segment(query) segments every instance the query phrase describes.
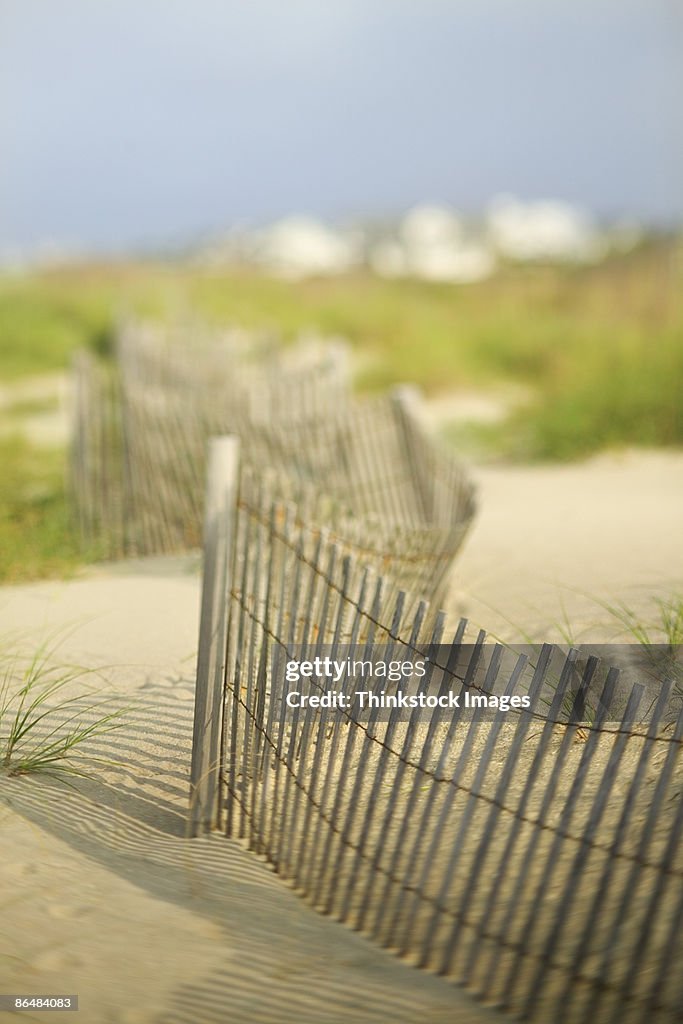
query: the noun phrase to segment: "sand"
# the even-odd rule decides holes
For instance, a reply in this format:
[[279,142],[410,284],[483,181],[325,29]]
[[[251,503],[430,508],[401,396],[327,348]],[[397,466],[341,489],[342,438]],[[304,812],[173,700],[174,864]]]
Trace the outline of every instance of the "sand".
[[683,454],[654,451],[629,451],[619,454],[604,454],[580,463],[560,465],[473,467],[471,471],[478,488],[479,511],[454,571],[450,610],[454,616],[462,615],[506,640],[568,640],[575,642],[632,642],[623,625],[603,605],[624,604],[660,641],[658,601],[683,596]]
[[[197,555],[94,568],[75,580],[0,588],[0,634],[28,648],[56,631],[63,640],[56,659],[101,670],[86,680],[119,706],[132,705],[122,729],[94,743],[97,753],[115,763],[98,765],[93,779],[71,788],[35,777],[0,782],[0,862],[2,866],[0,961],[2,992],[79,993],[82,1022],[110,1024],[233,1022],[336,1024],[352,1023],[499,1020],[447,982],[411,968],[339,924],[315,913],[259,860],[222,836],[188,839],[185,830],[200,582]],[[609,639],[616,627],[594,598],[623,598],[649,616],[655,599],[682,588],[683,455],[643,453],[604,457],[570,467],[483,467],[475,471],[481,498],[479,517],[459,561],[450,608],[453,623],[461,612],[499,633],[545,639],[548,628],[562,620],[564,604],[581,638]],[[25,1013],[25,1019],[44,1019],[44,1015]]]
[[[199,591],[197,558],[157,559],[89,572],[83,579],[0,589],[2,635],[21,633],[26,644],[63,630],[58,660],[101,668],[101,675],[87,680],[119,705],[133,705],[122,729],[92,744],[98,754],[117,763],[97,765],[94,779],[70,787],[36,777],[0,782],[0,861],[2,868],[0,955],[3,993],[79,994],[81,1020],[90,1024],[306,1023],[315,1024],[494,1020],[493,1016],[445,981],[408,966],[340,924],[315,913],[262,862],[222,835],[188,840],[185,833]],[[26,1012],[23,1019],[44,1020],[44,1014]]]
[[71,432],[69,385],[68,375],[64,373],[53,373],[30,377],[7,384],[0,383],[0,437],[14,437],[18,434],[24,437],[32,444],[44,447],[61,449],[68,445]]

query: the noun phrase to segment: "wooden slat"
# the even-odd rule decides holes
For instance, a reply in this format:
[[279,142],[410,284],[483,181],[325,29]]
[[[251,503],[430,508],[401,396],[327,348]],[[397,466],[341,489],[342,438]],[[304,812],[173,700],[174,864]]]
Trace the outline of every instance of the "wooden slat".
[[191,770],[190,828],[193,835],[212,826],[216,818],[218,800],[220,732],[223,709],[223,694],[229,587],[231,583],[234,521],[237,498],[239,445],[234,437],[213,440],[210,445],[204,539],[204,559],[193,738],[193,755]]

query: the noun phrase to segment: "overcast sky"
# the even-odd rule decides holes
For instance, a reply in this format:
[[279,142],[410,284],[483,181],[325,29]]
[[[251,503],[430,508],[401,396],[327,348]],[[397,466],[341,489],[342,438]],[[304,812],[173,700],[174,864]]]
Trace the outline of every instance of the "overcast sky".
[[307,212],[332,218],[392,214],[419,200],[442,201],[474,212],[501,190],[527,198],[558,197],[582,204],[602,215],[629,215],[662,222],[683,216],[683,2],[675,0],[0,0],[0,249],[30,246],[45,238],[103,248],[182,240],[241,221],[260,222],[290,212]]

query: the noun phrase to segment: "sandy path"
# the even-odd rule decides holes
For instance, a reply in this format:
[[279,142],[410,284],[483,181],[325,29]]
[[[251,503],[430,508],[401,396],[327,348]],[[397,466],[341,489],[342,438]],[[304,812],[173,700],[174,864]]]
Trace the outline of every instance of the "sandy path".
[[[8,780],[0,784],[0,861],[2,868],[0,959],[3,992],[78,993],[83,1024],[225,1024],[307,1024],[495,1020],[448,983],[407,966],[339,924],[316,914],[261,862],[219,835],[189,841],[184,835],[199,590],[196,558],[129,564],[67,583],[47,583],[0,589],[1,633],[21,632],[25,638],[39,638],[67,626],[58,659],[103,668],[97,686],[117,701],[135,704],[122,731],[92,742],[93,751],[118,763],[98,766],[95,779],[72,790],[58,783],[35,779]],[[45,1015],[26,1013],[23,1019],[40,1020]]]
[[645,622],[657,617],[656,599],[683,594],[683,453],[629,452],[619,455],[604,455],[577,464],[541,466],[488,466],[471,470],[478,487],[479,507],[475,523],[456,566],[450,610],[511,641],[530,635],[535,641],[565,638],[567,619],[573,640],[600,642],[631,640],[599,602],[625,602]]
[[[69,406],[69,376],[65,373],[53,373],[24,378],[9,384],[0,383],[0,437],[22,435],[33,444],[50,447],[66,447],[69,443],[71,428]],[[46,405],[45,409],[35,408],[27,410],[21,407],[23,403]]]

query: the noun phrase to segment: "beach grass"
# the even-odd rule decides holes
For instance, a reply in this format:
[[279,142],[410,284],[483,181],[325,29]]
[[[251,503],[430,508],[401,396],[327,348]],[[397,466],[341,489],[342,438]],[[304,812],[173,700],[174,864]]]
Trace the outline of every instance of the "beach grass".
[[0,644],[0,773],[11,777],[23,775],[84,776],[89,775],[88,762],[94,760],[84,752],[83,745],[87,740],[119,728],[126,709],[106,710],[107,702],[100,698],[92,699],[92,693],[84,685],[89,672],[80,668],[59,666],[52,663],[56,645],[46,642],[38,647],[29,658],[23,657],[9,646]]
[[[219,269],[181,263],[129,262],[64,267],[0,277],[0,375],[7,386],[25,377],[68,369],[73,350],[84,346],[108,358],[118,316],[127,312],[160,319],[194,317],[215,325],[235,324],[277,334],[287,343],[304,331],[343,336],[351,344],[358,388],[372,391],[400,382],[416,382],[428,395],[487,391],[513,385],[527,395],[498,423],[459,424],[444,431],[459,447],[515,460],[568,460],[623,446],[680,447],[683,443],[683,263],[679,242],[661,238],[591,267],[544,266],[504,267],[492,279],[461,287],[416,281],[386,281],[364,272],[337,278],[284,281],[247,271]],[[44,451],[20,437],[20,410],[13,409],[18,435],[0,440],[4,476],[0,485],[0,579],[14,580],[69,572],[80,560],[65,490],[66,452]]]
[[358,367],[357,384],[367,390],[402,382],[415,382],[429,394],[469,388],[482,389],[510,382],[527,386],[534,398],[516,413],[512,433],[529,448],[517,454],[567,459],[618,444],[675,445],[683,442],[683,415],[677,392],[683,368],[683,260],[674,241],[660,241],[592,267],[533,266],[504,268],[490,280],[464,286],[442,285],[419,281],[386,281],[366,273],[292,282],[243,271],[219,270],[180,264],[124,264],[76,266],[0,280],[0,364],[4,378],[66,368],[73,350],[84,345],[105,355],[110,349],[117,316],[126,311],[160,318],[198,316],[214,324],[235,324],[272,332],[288,341],[306,330],[343,336],[351,342]]

